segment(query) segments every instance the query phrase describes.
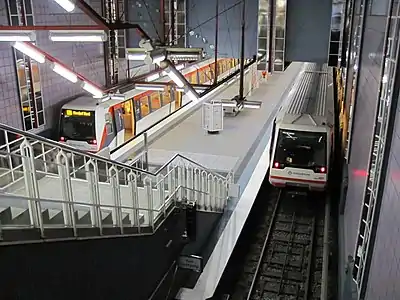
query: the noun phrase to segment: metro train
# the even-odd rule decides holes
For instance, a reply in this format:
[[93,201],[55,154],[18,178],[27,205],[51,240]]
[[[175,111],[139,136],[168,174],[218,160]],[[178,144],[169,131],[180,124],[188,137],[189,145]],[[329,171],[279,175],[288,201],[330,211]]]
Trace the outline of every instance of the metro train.
[[[91,152],[97,152],[107,147],[111,150],[121,145],[136,135],[183,105],[190,101],[182,96],[182,92],[178,91],[171,97],[170,91],[146,91],[135,89],[124,92],[124,99],[115,100],[111,99],[103,102],[90,96],[84,96],[73,100],[63,106],[60,113],[59,132],[59,142],[64,143],[81,150]],[[186,67],[180,70],[191,84],[204,84],[211,83],[214,77],[214,59],[210,59]],[[223,58],[218,60],[218,75],[223,74],[238,66],[238,59]],[[146,79],[151,82],[155,79],[160,82],[167,82],[172,81],[164,74],[159,74],[160,78],[155,78],[154,74]]]
[[322,191],[326,189],[328,178],[332,164],[334,148],[334,97],[333,70],[325,64],[305,63],[302,70],[294,82],[276,117],[273,127],[270,152],[271,158],[269,180],[273,186],[280,187],[292,186],[313,190]]

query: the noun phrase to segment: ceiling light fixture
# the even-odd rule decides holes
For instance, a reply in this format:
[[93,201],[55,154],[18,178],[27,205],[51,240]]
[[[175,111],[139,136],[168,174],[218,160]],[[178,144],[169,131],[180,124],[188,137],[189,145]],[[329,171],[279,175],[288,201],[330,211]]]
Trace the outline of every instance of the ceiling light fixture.
[[57,4],[61,6],[62,8],[68,12],[72,12],[75,8],[75,4],[72,2],[68,0],[54,0]]
[[147,55],[144,53],[127,53],[126,58],[128,59],[126,60],[130,60],[143,61],[146,57]]
[[28,56],[39,63],[44,63],[45,61],[45,55],[35,49],[27,44],[26,44],[22,42],[15,42],[13,45],[14,48],[18,50],[24,54]]
[[193,101],[198,101],[199,99],[197,95],[193,92],[189,90],[189,91],[186,92],[186,95]]
[[58,30],[56,31],[50,31],[49,33],[49,37],[51,41],[58,42],[105,42],[107,39],[107,34],[102,30],[76,30],[72,31],[64,30]]
[[160,74],[158,73],[154,73],[156,74],[153,74],[147,77],[147,81],[148,81],[150,82],[155,80],[159,78],[160,76]]
[[98,88],[95,86],[87,82],[83,82],[82,88],[93,95],[94,98],[101,98],[103,95],[103,91]]
[[53,63],[52,68],[53,71],[66,79],[73,83],[75,83],[79,80],[78,79],[77,75],[73,72],[64,67],[57,63]]
[[184,83],[175,72],[177,72],[173,69],[171,67],[168,73],[167,71],[168,76],[172,79],[177,86],[182,88],[186,85]]
[[14,31],[1,31],[0,36],[0,42],[22,42],[26,41],[27,42],[36,40],[36,36],[35,32],[31,31],[23,30],[17,32],[13,30]]
[[135,89],[139,90],[152,91],[163,91],[165,90],[165,86],[161,85],[153,84],[135,84]]

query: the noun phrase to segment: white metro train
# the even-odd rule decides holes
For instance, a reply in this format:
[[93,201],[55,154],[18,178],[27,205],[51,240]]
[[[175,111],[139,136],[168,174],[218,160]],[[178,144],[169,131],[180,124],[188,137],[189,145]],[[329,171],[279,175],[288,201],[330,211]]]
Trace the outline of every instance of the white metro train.
[[311,190],[325,190],[332,162],[334,147],[334,97],[333,70],[325,64],[305,63],[304,68],[296,79],[276,117],[274,124],[271,142],[271,159],[269,180],[272,185],[278,187],[294,186],[307,188]]
[[[184,105],[191,101],[188,97],[183,95],[181,91],[176,91],[174,95],[163,88],[152,90],[136,87],[123,93],[123,98],[118,97],[104,101],[87,96],[81,96],[69,102],[63,106],[60,114],[59,137],[60,142],[84,151],[97,152],[106,148],[112,150],[126,142]],[[214,59],[210,59],[190,65],[182,69],[182,64],[177,67],[191,84],[209,84],[213,81]],[[229,58],[222,58],[217,61],[218,75],[222,77],[228,76],[230,72],[238,69],[238,60]],[[162,72],[148,77],[146,81],[168,82],[172,80]]]

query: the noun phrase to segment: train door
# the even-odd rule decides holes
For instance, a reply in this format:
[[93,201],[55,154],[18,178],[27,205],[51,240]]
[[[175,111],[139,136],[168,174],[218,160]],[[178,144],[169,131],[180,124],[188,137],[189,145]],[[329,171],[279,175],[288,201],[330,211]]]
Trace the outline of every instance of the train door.
[[113,113],[115,125],[116,137],[116,146],[122,145],[125,141],[125,130],[123,116],[123,109],[121,105],[118,105],[113,107]]
[[101,150],[106,147],[109,147],[110,150],[116,147],[117,143],[116,142],[116,138],[117,132],[115,127],[116,123],[114,119],[114,113],[112,108],[110,108],[108,112],[107,110],[104,116],[105,120],[104,126],[103,136],[101,140],[101,145],[99,149],[100,150]]
[[124,142],[132,138],[135,134],[135,112],[133,106],[133,98],[123,103],[123,122],[125,130]]
[[175,92],[175,110],[179,109],[182,105],[182,101],[183,95],[182,97],[182,92],[176,91]]

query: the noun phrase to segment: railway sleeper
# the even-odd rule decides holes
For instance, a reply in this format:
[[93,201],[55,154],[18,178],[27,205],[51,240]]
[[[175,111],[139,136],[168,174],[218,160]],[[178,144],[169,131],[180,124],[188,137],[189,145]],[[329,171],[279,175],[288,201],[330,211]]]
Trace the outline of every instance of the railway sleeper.
[[[265,284],[263,291],[264,296],[266,296],[264,292],[271,293],[273,294],[270,296],[275,296],[271,299],[276,299],[276,295],[300,296],[305,293],[301,290],[301,288],[296,284],[283,284],[277,283],[269,282]],[[263,297],[259,299],[269,299],[264,297]]]
[[305,240],[301,237],[302,238],[295,238],[291,240],[289,239],[291,238],[287,237],[274,236],[273,241],[284,243],[288,243],[302,245],[306,246],[310,244],[311,243],[310,239]]
[[273,258],[270,260],[270,264],[286,266],[289,266],[295,268],[301,268],[303,265],[303,259],[295,260],[290,257],[290,261],[286,262],[284,257],[283,259],[279,257],[280,258]]

